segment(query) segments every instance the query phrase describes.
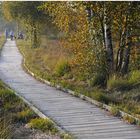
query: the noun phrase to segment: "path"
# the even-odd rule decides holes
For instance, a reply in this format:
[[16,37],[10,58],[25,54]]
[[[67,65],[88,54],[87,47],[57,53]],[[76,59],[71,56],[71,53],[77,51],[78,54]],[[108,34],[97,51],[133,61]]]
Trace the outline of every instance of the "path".
[[16,46],[15,41],[8,40],[4,46],[1,54],[0,61],[0,78],[13,89],[20,94],[45,114],[53,119],[57,124],[65,129],[79,138],[140,138],[140,128],[136,126],[130,125],[113,116],[108,116],[107,113],[94,105],[63,92],[55,89],[44,84],[38,81],[23,71],[21,64],[22,57],[18,50]]

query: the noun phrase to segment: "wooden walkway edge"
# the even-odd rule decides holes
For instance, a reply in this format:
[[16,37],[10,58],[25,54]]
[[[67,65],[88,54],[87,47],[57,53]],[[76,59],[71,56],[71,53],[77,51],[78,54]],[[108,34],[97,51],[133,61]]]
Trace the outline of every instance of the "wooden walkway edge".
[[140,129],[138,126],[130,125],[124,122],[118,118],[108,115],[107,112],[88,102],[77,98],[69,94],[56,89],[40,82],[35,79],[28,74],[24,72],[21,65],[22,61],[22,57],[18,50],[14,41],[7,40],[3,48],[0,58],[0,77],[6,84],[34,106],[40,110],[45,115],[51,117],[53,121],[66,130],[78,138],[93,138],[91,139],[100,138],[140,138]]

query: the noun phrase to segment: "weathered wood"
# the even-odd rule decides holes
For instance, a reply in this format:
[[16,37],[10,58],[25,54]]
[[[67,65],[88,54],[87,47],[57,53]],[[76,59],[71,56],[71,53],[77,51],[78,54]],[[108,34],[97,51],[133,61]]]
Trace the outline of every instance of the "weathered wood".
[[109,116],[106,111],[101,109],[94,105],[73,96],[69,94],[56,89],[40,82],[35,79],[31,76],[24,72],[21,65],[22,61],[22,57],[18,50],[16,46],[15,41],[8,40],[5,44],[1,54],[0,61],[0,78],[13,89],[17,92],[33,106],[37,108],[41,112],[45,115],[51,117],[53,121],[57,122],[57,124],[74,135],[79,138],[140,138],[140,129],[136,126],[130,125],[115,117]]

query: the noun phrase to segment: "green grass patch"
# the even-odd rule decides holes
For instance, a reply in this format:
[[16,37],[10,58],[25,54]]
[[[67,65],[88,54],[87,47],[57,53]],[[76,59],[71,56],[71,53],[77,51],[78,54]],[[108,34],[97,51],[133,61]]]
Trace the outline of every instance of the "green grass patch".
[[66,133],[62,133],[60,136],[61,139],[73,139],[73,136],[69,135],[71,134]]
[[127,115],[125,115],[124,114],[123,119],[131,124],[136,124],[136,120],[133,118]]
[[93,92],[86,93],[85,95],[91,97],[89,98],[93,98],[93,99],[103,103],[108,104],[108,103],[113,101],[104,91],[97,88],[95,88]]
[[56,75],[61,77],[62,76],[63,76],[69,72],[70,72],[70,68],[71,70],[70,65],[68,62],[69,61],[67,61],[62,60],[58,62],[55,68],[55,73]]
[[107,83],[107,87],[109,90],[122,91],[128,90],[132,89],[132,85],[129,81],[128,79],[124,79],[120,77],[119,78],[115,76],[114,76],[110,77],[110,78]]
[[27,108],[26,109],[20,112],[17,112],[16,117],[15,115],[15,120],[19,122],[26,123],[30,120],[36,117],[37,117],[33,111]]
[[110,112],[112,112],[110,113],[114,116],[119,116],[120,114],[118,107],[114,105],[110,104],[111,108],[112,107]]
[[55,126],[53,122],[51,120],[47,119],[39,118],[34,118],[36,119],[32,119],[28,124],[31,128],[42,130],[44,132],[50,132],[54,133],[58,132],[58,131]]
[[129,75],[129,82],[133,84],[140,84],[140,71],[138,70],[134,70],[136,71],[132,71]]

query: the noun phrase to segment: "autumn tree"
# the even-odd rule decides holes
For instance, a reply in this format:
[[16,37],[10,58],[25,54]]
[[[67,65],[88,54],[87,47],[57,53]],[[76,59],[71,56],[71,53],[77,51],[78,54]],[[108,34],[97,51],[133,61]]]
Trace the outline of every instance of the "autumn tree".
[[43,12],[38,9],[38,7],[43,3],[41,2],[38,1],[34,2],[3,2],[3,9],[5,17],[9,20],[14,20],[19,24],[26,28],[26,29],[30,34],[32,45],[34,47],[38,47],[39,45],[39,33],[43,24],[49,19],[48,15],[43,13]]
[[[93,73],[95,76],[95,71],[101,73],[105,73],[101,76],[106,75],[104,79],[105,79],[115,73],[120,73],[123,75],[128,72],[130,56],[130,52],[134,45],[133,44],[132,32],[134,32],[133,28],[139,20],[138,14],[139,8],[139,4],[135,2],[92,2],[86,1],[88,2],[49,2],[51,3],[45,2],[42,6],[46,11],[50,13],[54,20],[54,22],[61,30],[65,31],[68,35],[68,42],[67,46],[74,49],[72,51],[76,57],[75,61],[81,71],[85,73],[91,73],[86,77],[91,78]],[[103,71],[101,72],[101,68]]]

